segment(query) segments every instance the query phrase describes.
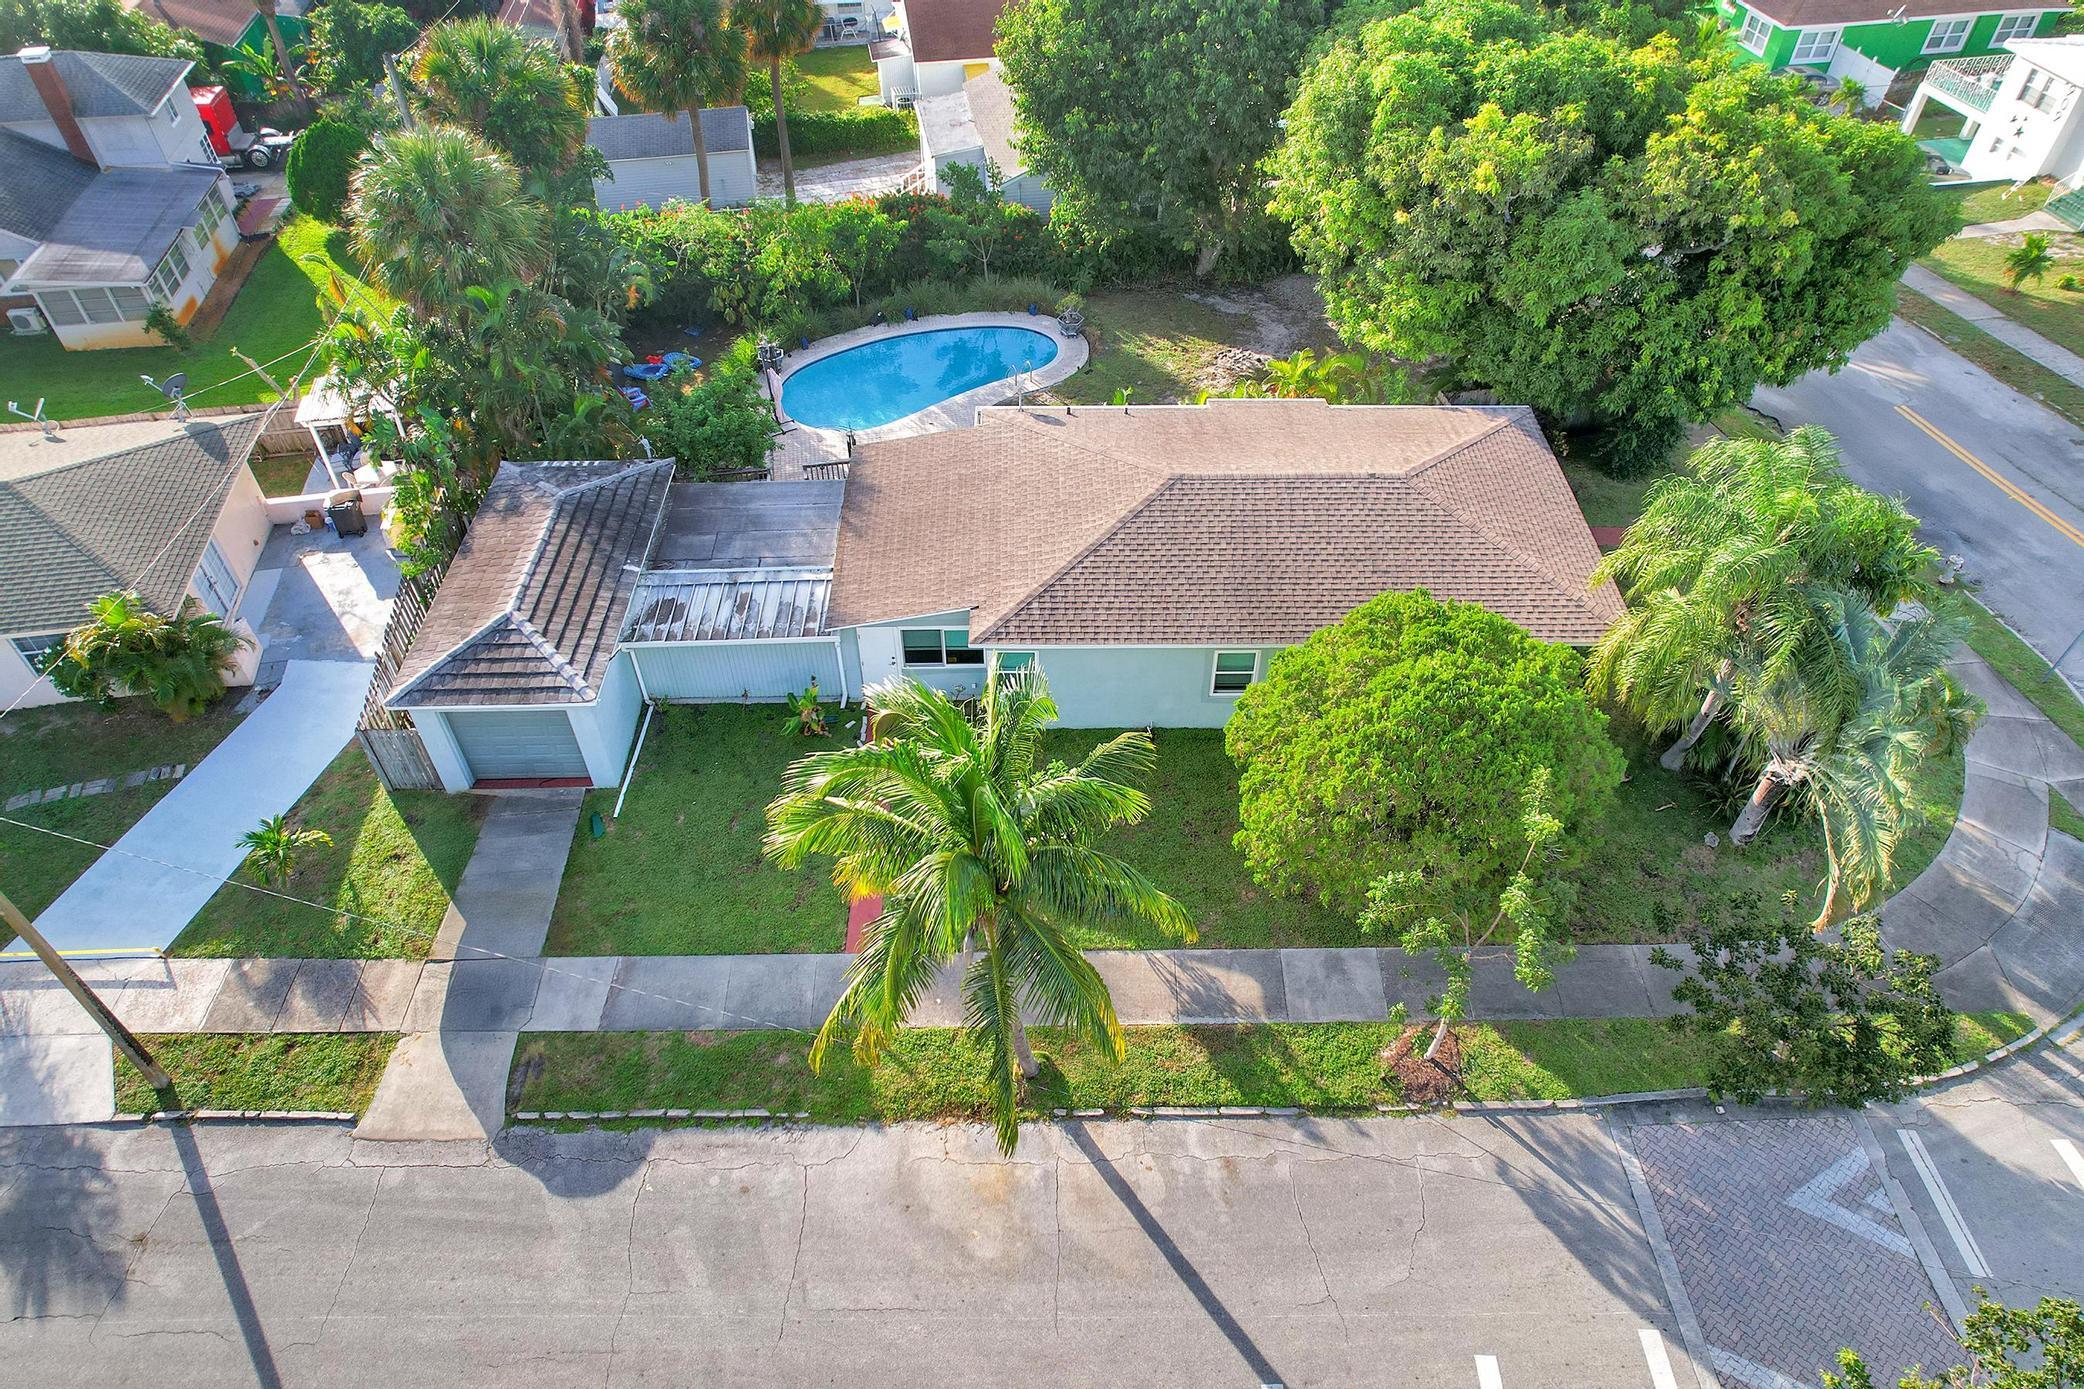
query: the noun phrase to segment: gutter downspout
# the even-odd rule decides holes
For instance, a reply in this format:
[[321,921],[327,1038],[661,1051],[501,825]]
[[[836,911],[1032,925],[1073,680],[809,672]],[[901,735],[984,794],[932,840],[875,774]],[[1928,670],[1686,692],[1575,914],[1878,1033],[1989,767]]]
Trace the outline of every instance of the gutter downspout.
[[647,711],[623,778],[611,816],[618,819],[634,774],[651,721],[657,707],[647,701]]

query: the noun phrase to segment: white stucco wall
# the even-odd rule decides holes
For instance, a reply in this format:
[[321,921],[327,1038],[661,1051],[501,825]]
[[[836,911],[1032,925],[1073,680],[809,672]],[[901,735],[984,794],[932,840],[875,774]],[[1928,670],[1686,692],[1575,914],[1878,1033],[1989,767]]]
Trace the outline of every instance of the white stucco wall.
[[1100,647],[1023,647],[993,648],[995,658],[1003,651],[1033,651],[1057,707],[1061,726],[1084,728],[1150,727],[1219,727],[1226,723],[1237,702],[1237,696],[1211,694],[1214,657],[1217,651],[1258,650],[1260,679],[1278,648],[1104,646]]
[[849,663],[847,674],[851,692],[857,697],[869,686],[903,676],[959,697],[974,697],[981,692],[986,669],[985,665],[913,666],[903,664],[902,630],[911,629],[967,630],[970,615],[964,610],[956,610],[888,623],[853,628],[843,635],[842,653]]
[[34,671],[9,640],[0,639],[0,707],[30,708],[69,701],[53,689],[47,681],[39,681]]
[[628,759],[643,701],[628,653],[618,653],[611,661],[603,677],[599,697],[594,703],[570,708],[571,722],[594,786],[604,787],[620,785]]
[[[233,609],[233,618],[243,618],[257,628],[263,614],[243,612],[243,601],[271,530],[266,499],[249,467],[238,469],[211,536],[238,582],[239,602]],[[201,601],[195,585],[191,582],[190,593]]]

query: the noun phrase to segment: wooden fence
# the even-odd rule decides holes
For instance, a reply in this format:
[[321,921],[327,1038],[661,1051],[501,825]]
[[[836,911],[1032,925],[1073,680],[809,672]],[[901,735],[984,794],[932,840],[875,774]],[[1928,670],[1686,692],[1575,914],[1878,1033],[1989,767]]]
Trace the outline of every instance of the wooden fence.
[[386,708],[384,702],[393,689],[401,662],[421,627],[448,565],[446,560],[438,567],[403,579],[393,602],[377,655],[375,671],[357,729],[357,739],[377,776],[390,791],[441,789],[441,781],[409,714]]

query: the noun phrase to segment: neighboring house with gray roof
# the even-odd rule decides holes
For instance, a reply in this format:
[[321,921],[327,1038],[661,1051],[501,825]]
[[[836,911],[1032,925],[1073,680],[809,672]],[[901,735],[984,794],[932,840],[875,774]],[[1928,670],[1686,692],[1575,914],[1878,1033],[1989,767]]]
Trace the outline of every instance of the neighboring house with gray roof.
[[[845,482],[677,483],[615,522],[599,508],[556,528],[548,498],[530,498],[523,523],[504,505],[479,518],[429,617],[454,604],[435,646],[455,650],[460,682],[432,700],[404,687],[387,701],[425,727],[429,704],[448,725],[425,740],[451,789],[513,776],[620,780],[642,699],[775,702],[813,682],[844,702],[879,682],[905,677],[973,697],[993,670],[1040,668],[1068,727],[1218,727],[1277,654],[1383,592],[1418,589],[1484,606],[1546,640],[1588,647],[1623,611],[1613,584],[1592,585],[1599,552],[1560,468],[1526,407],[1332,406],[1316,400],[1218,400],[1196,407],[984,408],[973,427],[859,446]],[[461,716],[482,734],[459,756],[451,731]],[[638,462],[610,475],[620,487],[662,465]],[[545,636],[549,652],[512,630],[518,614]],[[539,619],[529,606],[541,592],[559,595],[556,610]],[[640,543],[640,515],[658,516],[656,534]]]
[[1002,198],[1048,214],[1055,197],[1039,175],[1028,170],[1018,151],[1012,95],[999,70],[995,67],[966,80],[957,92],[920,99],[915,106],[919,124],[924,166],[929,173],[928,192],[945,194],[951,191],[944,175],[952,164],[965,164],[983,173],[995,169]]
[[0,160],[5,160],[5,189],[0,189],[0,287],[10,309],[34,306],[34,314],[10,314],[15,332],[50,330],[70,349],[154,345],[158,340],[143,323],[156,303],[184,322],[193,317],[238,243],[231,193],[185,83],[187,60],[30,49],[0,59]]
[[[666,114],[642,113],[593,117],[589,124],[588,143],[607,160],[611,177],[594,181],[597,204],[604,211],[659,207],[669,200],[696,202],[700,197],[700,180],[689,119],[685,112]],[[756,169],[749,112],[742,106],[703,109],[701,118],[710,176],[711,204],[718,207],[744,206],[756,197]]]
[[66,632],[86,620],[88,603],[111,592],[133,588],[154,611],[173,615],[191,601],[238,625],[240,608],[269,531],[265,499],[247,463],[267,418],[257,413],[231,417],[56,428],[51,438],[33,427],[0,431],[0,707],[60,702],[61,697],[35,678]]

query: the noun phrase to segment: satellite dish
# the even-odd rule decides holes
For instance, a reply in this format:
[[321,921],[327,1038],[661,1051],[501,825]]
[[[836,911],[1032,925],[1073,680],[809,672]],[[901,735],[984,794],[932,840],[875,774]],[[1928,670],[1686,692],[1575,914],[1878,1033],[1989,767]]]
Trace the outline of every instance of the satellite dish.
[[174,414],[176,422],[184,422],[190,417],[184,396],[188,378],[186,372],[172,374],[164,383],[147,374],[141,374],[140,379],[160,392],[174,407]]
[[185,372],[173,374],[160,388],[171,399],[177,399],[184,393],[188,378]]

